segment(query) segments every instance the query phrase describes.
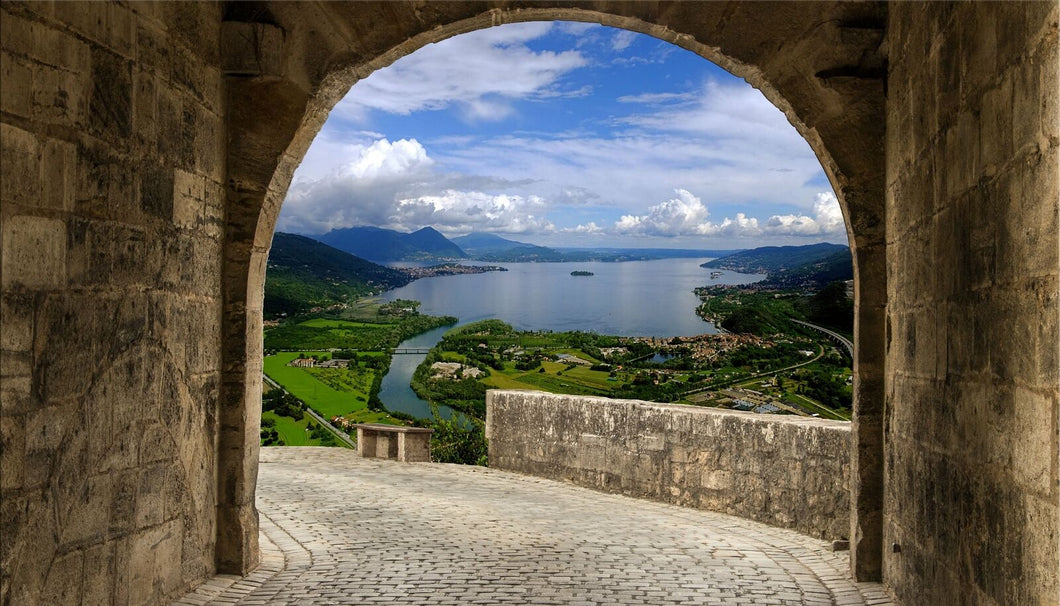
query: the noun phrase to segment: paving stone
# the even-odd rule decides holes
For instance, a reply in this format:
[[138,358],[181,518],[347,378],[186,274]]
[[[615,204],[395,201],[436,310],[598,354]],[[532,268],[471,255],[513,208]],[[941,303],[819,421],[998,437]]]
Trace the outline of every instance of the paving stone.
[[720,604],[732,605],[891,604],[881,585],[851,581],[845,554],[832,552],[827,542],[731,516],[596,492],[567,484],[490,469],[427,463],[406,464],[376,459],[363,459],[343,448],[262,448],[258,488],[263,565],[246,578],[217,577],[175,603],[182,606],[193,604]]

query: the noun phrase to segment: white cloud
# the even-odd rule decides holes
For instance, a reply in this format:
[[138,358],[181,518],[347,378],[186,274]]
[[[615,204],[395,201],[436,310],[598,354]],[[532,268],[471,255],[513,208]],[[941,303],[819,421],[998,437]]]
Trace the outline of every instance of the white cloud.
[[619,30],[612,36],[611,45],[612,50],[616,51],[622,51],[626,49],[635,41],[637,34],[631,31],[625,30]]
[[655,92],[622,97],[631,111],[609,121],[614,130],[602,132],[573,131],[562,137],[526,132],[469,141],[466,145],[446,147],[437,153],[436,158],[451,170],[467,173],[489,174],[509,179],[531,179],[554,189],[538,192],[559,201],[559,192],[576,187],[595,193],[592,204],[619,207],[627,214],[643,215],[652,200],[665,199],[676,184],[690,191],[701,192],[716,205],[747,207],[749,215],[769,216],[763,207],[793,200],[812,200],[820,185],[812,185],[821,175],[820,164],[804,139],[760,93],[746,86],[711,84],[695,94],[687,92]]
[[545,216],[549,206],[542,196],[509,193],[531,184],[525,181],[512,181],[485,176],[463,175],[439,171],[423,146],[415,139],[392,141],[381,139],[370,143],[348,146],[344,151],[350,159],[322,178],[308,179],[299,170],[285,200],[278,227],[282,231],[315,234],[357,225],[370,225],[408,231],[430,225],[448,234],[482,231],[516,234],[552,232],[554,228]]
[[675,190],[677,197],[649,208],[646,216],[625,215],[614,225],[618,233],[630,233],[659,236],[673,236],[701,234],[709,213],[705,205],[696,197],[686,190]]
[[772,215],[762,226],[758,219],[741,212],[717,222],[710,221],[709,209],[700,199],[686,189],[677,189],[675,197],[656,205],[650,206],[644,214],[625,214],[608,230],[602,229],[592,222],[561,230],[564,233],[607,233],[629,236],[645,236],[670,239],[693,236],[743,238],[764,236],[825,237],[835,237],[844,233],[844,222],[837,199],[831,192],[817,193],[812,216],[791,214],[787,215]]
[[582,90],[564,92],[554,86],[564,74],[588,64],[588,59],[579,51],[533,51],[525,43],[543,37],[551,28],[552,24],[534,22],[483,29],[429,45],[397,61],[387,69],[378,70],[356,84],[334,110],[340,116],[360,120],[371,109],[402,115],[424,110],[437,110],[455,106],[468,121],[496,121],[511,115],[513,99],[585,94]]
[[832,192],[817,193],[813,209],[814,216],[798,215],[792,214],[771,216],[766,223],[766,232],[773,235],[802,236],[834,236],[845,232],[845,225],[840,206],[836,197]]
[[[438,136],[429,140],[430,153],[415,139],[393,141],[342,118],[378,110],[399,114],[446,108],[470,123],[493,123],[514,115],[516,99],[540,101],[593,94],[593,87],[584,78],[564,77],[593,59],[597,68],[612,55],[613,43],[632,35],[595,25],[528,23],[481,30],[426,47],[358,83],[314,143],[295,177],[279,228],[313,234],[358,223],[412,229],[431,224],[449,233],[474,230],[547,235],[556,245],[576,245],[577,235],[637,236],[642,243],[694,245],[728,237],[752,237],[757,242],[797,241],[805,237],[843,238],[843,218],[832,194],[820,194],[823,174],[814,153],[781,113],[755,89],[723,79],[696,86],[684,83],[650,91],[623,95],[585,120],[560,122],[563,130],[550,130],[550,122],[536,122],[529,112],[513,121],[523,130],[498,131],[496,126],[438,129]],[[592,39],[577,50],[536,51],[556,39],[529,45],[552,29],[576,42]],[[651,60],[677,49],[660,43]],[[702,196],[722,219],[712,219],[705,203],[689,192]]]
[[590,235],[597,235],[604,234],[605,230],[599,226],[594,222],[590,221],[590,222],[573,227],[560,230],[563,233]]
[[720,223],[714,223],[708,220],[710,213],[700,199],[685,189],[676,189],[676,197],[648,208],[648,212],[643,215],[624,215],[615,223],[614,230],[617,234],[654,236],[670,238],[684,236],[716,236],[723,235],[737,237],[751,236],[760,234],[757,219],[747,217],[742,213],[737,214],[735,219],[726,218]]
[[385,139],[379,139],[363,150],[360,155],[345,167],[345,174],[356,179],[375,179],[411,173],[433,164],[422,145],[415,139],[408,140],[402,139],[392,143]]
[[691,93],[674,93],[666,92],[664,93],[646,93],[635,95],[627,95],[618,97],[618,102],[625,103],[650,104],[652,105],[677,102],[687,102],[695,99],[695,95]]
[[403,199],[398,202],[387,226],[399,230],[410,231],[429,225],[449,234],[466,233],[473,231],[513,234],[534,234],[551,232],[555,227],[542,215],[548,206],[541,197],[500,194],[491,194],[475,191],[461,191],[449,190],[437,195],[428,195]]

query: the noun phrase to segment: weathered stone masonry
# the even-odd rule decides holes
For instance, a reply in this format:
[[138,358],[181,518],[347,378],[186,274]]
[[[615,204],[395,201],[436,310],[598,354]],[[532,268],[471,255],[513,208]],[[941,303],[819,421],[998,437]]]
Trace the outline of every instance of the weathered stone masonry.
[[592,488],[736,515],[830,540],[846,538],[849,528],[850,423],[795,417],[786,417],[635,401],[547,394],[538,392],[490,390],[487,395],[487,432],[491,467],[575,483]]
[[889,24],[890,68],[887,147],[888,259],[886,478],[884,579],[907,603],[1057,604],[1060,600],[1060,509],[1058,505],[1058,313],[1058,159],[1057,2],[1041,3],[928,4],[900,3],[891,6]]
[[591,21],[647,33],[713,60],[753,84],[781,109],[817,153],[845,211],[856,271],[855,419],[851,426],[851,565],[859,579],[881,578],[904,603],[1009,604],[1060,602],[1060,446],[1060,336],[1058,212],[1057,2],[954,3],[816,2],[601,2],[57,3],[8,1],[0,4],[0,554],[0,604],[73,603],[160,604],[216,571],[245,572],[257,563],[256,483],[262,284],[273,228],[290,178],[331,107],[355,81],[430,42],[505,22],[558,19]]
[[220,360],[221,252],[223,248],[225,157],[223,87],[218,61],[219,6],[210,4],[5,4],[0,9],[0,146],[2,150],[2,407],[0,415],[2,497],[0,602],[6,604],[157,603],[214,573],[216,437]]

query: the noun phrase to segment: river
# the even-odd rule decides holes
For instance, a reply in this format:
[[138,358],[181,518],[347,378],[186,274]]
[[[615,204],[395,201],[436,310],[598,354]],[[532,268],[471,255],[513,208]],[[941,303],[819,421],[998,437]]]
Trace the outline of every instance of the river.
[[[695,259],[670,259],[613,263],[520,263],[500,264],[509,271],[425,278],[381,295],[383,300],[410,299],[421,301],[420,311],[425,314],[457,316],[462,324],[496,317],[521,330],[588,331],[610,335],[667,337],[717,333],[715,326],[694,314],[699,301],[692,291],[695,287],[711,284],[743,284],[758,281],[765,276],[726,272],[715,279],[710,279],[711,270],[699,266],[708,258]],[[426,355],[398,354],[393,356],[390,370],[383,380],[379,397],[387,408],[425,418],[431,417],[429,405],[417,397],[409,385],[413,373]],[[432,347],[451,326],[426,332],[403,342],[398,347]],[[593,276],[570,276],[576,269],[593,272]],[[453,411],[441,406],[440,414],[448,419]]]

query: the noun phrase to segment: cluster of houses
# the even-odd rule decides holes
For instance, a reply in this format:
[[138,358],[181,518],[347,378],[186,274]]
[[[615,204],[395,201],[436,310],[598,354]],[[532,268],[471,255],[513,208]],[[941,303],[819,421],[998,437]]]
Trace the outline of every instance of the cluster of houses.
[[448,379],[473,379],[482,376],[483,372],[479,369],[473,366],[469,366],[456,362],[436,362],[431,365],[431,380]]
[[288,366],[304,368],[349,368],[349,360],[335,358],[324,360],[319,360],[309,357],[297,358],[288,363]]

